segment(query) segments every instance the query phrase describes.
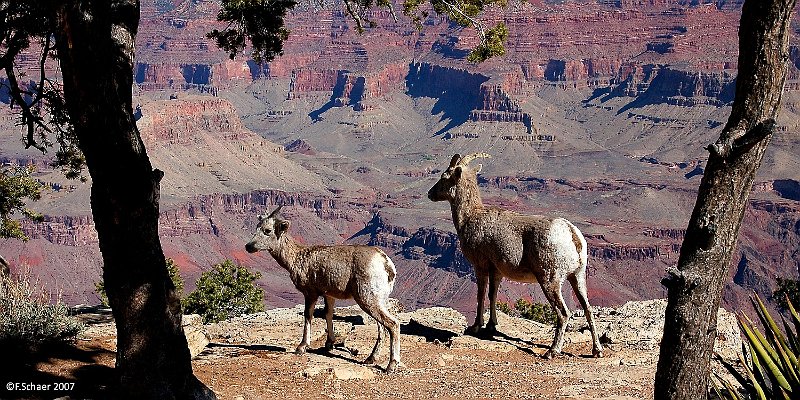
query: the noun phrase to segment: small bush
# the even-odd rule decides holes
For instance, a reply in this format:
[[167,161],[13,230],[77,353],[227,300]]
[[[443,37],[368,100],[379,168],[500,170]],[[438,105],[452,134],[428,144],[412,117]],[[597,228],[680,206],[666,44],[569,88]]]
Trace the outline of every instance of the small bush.
[[186,313],[203,315],[204,323],[216,322],[236,316],[258,312],[264,310],[263,301],[263,290],[254,285],[255,281],[261,277],[260,272],[252,273],[243,266],[238,266],[228,259],[219,264],[215,265],[213,269],[202,274],[196,284],[197,288],[186,297],[184,304],[184,309]]
[[42,215],[26,208],[26,198],[33,201],[40,200],[42,184],[32,178],[33,168],[14,167],[0,169],[0,237],[7,238],[15,238],[27,241],[27,237],[23,231],[19,221],[11,218],[14,214],[19,214],[36,222],[40,222],[44,219]]
[[508,303],[502,302],[497,302],[497,309],[502,312],[510,316],[514,316],[514,310]]
[[[167,258],[166,263],[169,277],[175,287],[177,296],[182,299],[183,298],[184,282],[180,274],[179,268],[172,258]],[[99,297],[102,305],[105,307],[109,307],[109,301],[104,286],[104,281],[95,282],[95,291]]]
[[497,306],[500,311],[512,316],[527,319],[546,324],[555,324],[557,319],[556,314],[550,305],[539,303],[533,303],[524,299],[518,299],[512,308],[508,303],[498,302]]
[[49,294],[41,290],[36,282],[31,282],[30,276],[23,275],[16,278],[5,276],[0,277],[0,346],[6,348],[20,346],[27,348],[42,344],[71,339],[83,330],[83,325],[73,317],[68,315],[69,308],[58,299],[51,305]]
[[776,278],[777,284],[777,288],[773,293],[773,299],[779,307],[781,311],[788,311],[787,297],[792,304],[800,304],[800,281],[791,279],[784,279],[779,277]]

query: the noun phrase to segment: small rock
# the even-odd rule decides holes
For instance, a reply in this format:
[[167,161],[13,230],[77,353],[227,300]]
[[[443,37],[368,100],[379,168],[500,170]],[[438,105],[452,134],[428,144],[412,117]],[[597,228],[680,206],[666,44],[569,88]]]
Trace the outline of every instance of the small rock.
[[203,327],[202,321],[202,317],[196,314],[189,315],[183,315],[182,320],[182,325],[187,342],[191,357],[193,358],[202,352],[209,343],[209,338]]
[[333,373],[336,378],[342,380],[360,379],[361,380],[370,380],[375,377],[375,373],[369,368],[355,364],[351,366],[339,366],[333,368]]

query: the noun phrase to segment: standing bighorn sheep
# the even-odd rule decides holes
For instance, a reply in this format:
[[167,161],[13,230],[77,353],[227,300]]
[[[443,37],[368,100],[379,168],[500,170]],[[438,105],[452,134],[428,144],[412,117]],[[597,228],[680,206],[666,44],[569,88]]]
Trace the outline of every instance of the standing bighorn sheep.
[[462,157],[454,155],[440,179],[428,192],[428,198],[433,201],[449,201],[451,208],[453,221],[465,256],[474,267],[478,286],[476,319],[473,325],[467,328],[467,333],[476,333],[483,327],[484,303],[487,281],[489,285],[490,317],[486,330],[493,331],[497,328],[496,303],[497,292],[503,277],[522,282],[539,282],[547,299],[558,315],[554,340],[544,357],[549,358],[561,353],[567,321],[571,314],[562,297],[561,289],[565,278],[569,281],[583,309],[593,338],[593,356],[602,357],[602,347],[597,335],[587,295],[586,284],[587,245],[579,229],[565,219],[540,216],[528,216],[493,207],[485,207],[482,202],[475,173],[467,164],[477,158],[491,158],[487,153],[475,153]]
[[357,245],[305,246],[295,241],[288,233],[290,222],[278,217],[279,207],[267,216],[260,216],[256,232],[251,240],[245,247],[248,252],[254,253],[260,250],[267,250],[280,265],[289,272],[293,284],[304,295],[305,301],[303,337],[295,352],[303,354],[310,343],[313,312],[319,295],[324,297],[327,328],[326,350],[333,349],[334,337],[332,320],[335,300],[353,298],[364,311],[378,322],[378,337],[371,354],[363,363],[373,364],[379,355],[382,339],[382,326],[388,330],[391,342],[389,363],[385,372],[390,372],[396,369],[400,360],[399,350],[399,321],[387,311],[389,296],[393,289],[396,273],[395,265],[384,252],[374,247]]

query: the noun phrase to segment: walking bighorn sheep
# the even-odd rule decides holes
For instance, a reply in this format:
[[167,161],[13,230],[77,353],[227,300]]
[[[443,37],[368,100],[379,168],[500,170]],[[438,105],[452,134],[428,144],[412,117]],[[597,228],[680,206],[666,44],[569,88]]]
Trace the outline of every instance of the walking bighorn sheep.
[[489,283],[490,319],[486,329],[490,332],[496,330],[496,302],[497,292],[503,277],[522,282],[539,282],[547,299],[557,314],[557,320],[554,341],[544,357],[551,358],[561,352],[567,321],[571,314],[562,297],[561,289],[565,278],[569,281],[583,309],[593,338],[593,356],[602,357],[602,346],[598,338],[587,296],[586,283],[587,245],[580,231],[566,219],[523,215],[497,208],[484,206],[480,195],[475,172],[467,165],[476,158],[491,158],[487,153],[475,153],[462,157],[458,154],[454,155],[440,179],[428,192],[428,198],[433,201],[449,201],[453,220],[465,256],[474,267],[478,286],[476,319],[473,325],[467,328],[467,333],[476,333],[482,328],[484,320],[484,297]]
[[288,233],[290,222],[278,217],[280,206],[267,216],[260,216],[256,232],[251,240],[245,247],[248,252],[254,253],[260,250],[267,250],[280,265],[289,272],[293,284],[304,295],[305,301],[303,338],[295,351],[300,354],[305,352],[310,343],[313,312],[319,296],[324,296],[327,327],[326,350],[332,350],[334,343],[334,336],[332,320],[335,300],[353,298],[364,311],[378,322],[378,337],[372,352],[363,364],[373,364],[380,353],[383,327],[388,330],[391,342],[389,363],[385,372],[390,372],[396,369],[400,360],[399,349],[399,321],[387,311],[389,296],[393,289],[396,273],[395,265],[384,252],[375,247],[356,245],[305,246],[295,241]]

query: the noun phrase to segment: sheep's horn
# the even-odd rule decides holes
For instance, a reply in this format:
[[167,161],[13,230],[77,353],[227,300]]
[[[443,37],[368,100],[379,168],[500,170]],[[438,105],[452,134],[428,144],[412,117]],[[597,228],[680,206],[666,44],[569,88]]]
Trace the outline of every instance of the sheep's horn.
[[463,157],[459,160],[458,165],[463,166],[465,166],[473,160],[479,158],[491,158],[491,155],[490,155],[486,153],[473,153]]
[[267,218],[271,218],[277,215],[280,211],[283,205],[279,205],[274,211],[272,211]]
[[457,165],[461,157],[460,154],[456,153],[451,159],[449,166],[449,168],[451,168]]

